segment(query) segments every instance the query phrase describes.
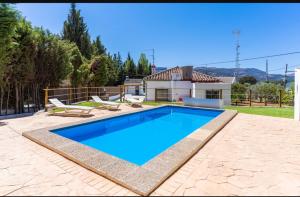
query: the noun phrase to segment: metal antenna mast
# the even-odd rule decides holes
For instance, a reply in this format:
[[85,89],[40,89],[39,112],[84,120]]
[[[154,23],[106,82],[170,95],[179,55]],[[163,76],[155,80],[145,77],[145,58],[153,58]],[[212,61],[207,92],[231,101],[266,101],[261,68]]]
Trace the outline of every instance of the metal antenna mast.
[[152,49],[146,49],[142,51],[150,51],[151,50],[152,51],[152,55],[149,56],[152,56],[152,65],[154,65],[155,57],[155,49],[154,48]]
[[155,52],[154,47],[152,50],[152,59],[153,65],[155,65],[154,62],[155,58],[154,54]]
[[232,32],[236,37],[236,58],[235,62],[236,72],[235,71],[234,75],[236,78],[237,80],[239,77],[239,72],[240,68],[239,57],[240,53],[239,50],[240,46],[239,42],[240,30],[236,30]]

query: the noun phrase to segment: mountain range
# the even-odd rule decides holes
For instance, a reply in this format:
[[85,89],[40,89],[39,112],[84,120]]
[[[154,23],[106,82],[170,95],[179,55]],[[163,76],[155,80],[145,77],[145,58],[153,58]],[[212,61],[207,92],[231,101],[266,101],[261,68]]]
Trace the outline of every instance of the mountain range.
[[[227,68],[207,67],[195,67],[194,70],[202,73],[209,74],[207,75],[222,77],[220,76],[227,77],[234,76],[235,68]],[[247,76],[252,76],[256,78],[258,82],[259,81],[263,81],[266,80],[266,72],[255,68],[240,68],[239,71],[239,75],[240,77]],[[284,80],[284,75],[282,74],[269,74],[268,77],[270,81],[275,81]],[[293,73],[287,75],[287,82],[294,81],[294,75]]]

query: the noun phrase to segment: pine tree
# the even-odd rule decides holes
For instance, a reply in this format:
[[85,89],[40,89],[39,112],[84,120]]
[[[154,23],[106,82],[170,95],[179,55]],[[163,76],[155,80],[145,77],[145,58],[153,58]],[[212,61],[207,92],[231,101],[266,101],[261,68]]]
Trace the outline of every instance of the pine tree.
[[114,53],[113,58],[108,52],[107,58],[108,56],[108,80],[107,85],[116,85],[118,78],[118,64],[116,60],[116,56]]
[[116,62],[118,69],[118,78],[117,83],[118,85],[123,84],[124,81],[126,76],[124,64],[123,64],[121,56],[119,52],[118,52],[116,56],[115,54],[115,58],[114,61]]
[[75,3],[72,3],[71,6],[70,12],[67,19],[64,23],[63,32],[62,38],[70,41],[76,43],[82,55],[88,59],[90,59],[92,54],[92,45],[90,40],[90,36],[88,32],[87,25],[84,23],[83,18],[80,14],[80,10],[77,10],[76,7]]
[[130,77],[131,78],[135,76],[136,74],[136,66],[133,60],[130,55],[130,53],[128,53],[128,56],[125,62],[124,63],[125,71],[126,75]]
[[96,55],[101,55],[106,53],[106,49],[102,43],[100,39],[100,36],[98,36],[97,35],[96,40],[93,41],[93,54]]
[[150,67],[152,67],[151,63],[149,63],[147,71],[147,75],[151,75],[152,73],[152,68]]
[[149,62],[144,53],[141,53],[138,63],[137,70],[137,74],[141,76],[144,76],[148,74],[148,62]]

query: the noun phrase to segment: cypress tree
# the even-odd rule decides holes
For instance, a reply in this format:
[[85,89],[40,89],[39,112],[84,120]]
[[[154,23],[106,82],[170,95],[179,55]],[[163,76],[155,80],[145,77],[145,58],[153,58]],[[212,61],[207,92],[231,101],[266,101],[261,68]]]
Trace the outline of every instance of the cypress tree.
[[80,14],[80,10],[77,10],[76,7],[75,3],[72,3],[71,6],[70,12],[67,19],[64,23],[63,32],[62,38],[70,41],[76,43],[82,55],[88,59],[90,59],[92,54],[92,45],[90,40],[90,36],[88,32],[87,25],[84,23],[83,18]]

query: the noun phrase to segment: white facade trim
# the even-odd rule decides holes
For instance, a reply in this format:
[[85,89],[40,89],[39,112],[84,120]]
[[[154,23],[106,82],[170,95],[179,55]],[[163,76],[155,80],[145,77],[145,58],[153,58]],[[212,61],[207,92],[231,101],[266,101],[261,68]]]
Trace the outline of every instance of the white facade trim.
[[295,69],[295,89],[294,106],[294,119],[300,121],[300,68],[296,68],[298,69]]

